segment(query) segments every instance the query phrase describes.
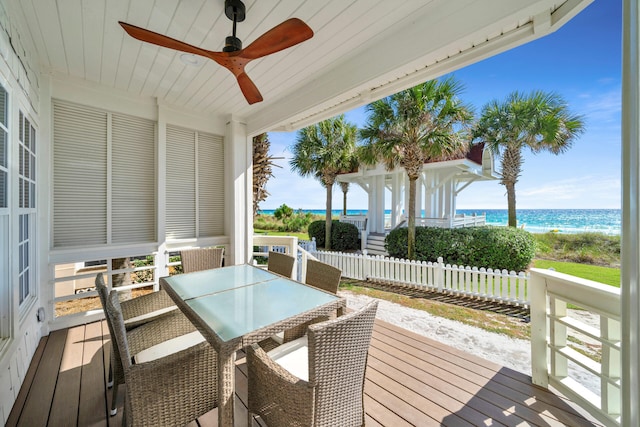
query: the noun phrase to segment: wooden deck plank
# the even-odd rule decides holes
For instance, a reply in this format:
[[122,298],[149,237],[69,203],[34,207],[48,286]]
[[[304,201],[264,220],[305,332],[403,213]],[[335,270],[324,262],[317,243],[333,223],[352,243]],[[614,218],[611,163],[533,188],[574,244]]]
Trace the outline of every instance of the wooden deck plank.
[[364,397],[365,414],[379,424],[385,426],[401,427],[412,426],[406,420],[387,408],[369,394],[365,392]]
[[[438,419],[442,418],[446,415],[452,414],[428,401],[424,408],[425,412],[420,411],[418,408],[399,397],[397,387],[389,387],[386,381],[382,380],[377,376],[375,371],[368,374],[374,378],[365,380],[365,394],[373,397],[388,410],[404,420],[411,425],[418,426],[440,426]],[[462,423],[463,420],[459,419],[462,425],[472,425]],[[433,414],[433,417],[429,416],[426,412]],[[376,380],[383,384],[379,385]]]
[[85,334],[83,341],[82,373],[81,382],[81,389],[78,419],[78,425],[85,426],[106,426],[108,415],[104,390],[105,390],[105,371],[102,336],[103,336],[102,326],[102,322],[96,322],[86,325]]
[[[32,383],[43,357],[49,336],[46,336],[41,338],[25,376],[23,383],[29,385]],[[17,425],[19,419],[23,408],[24,408],[30,387],[24,387],[23,385],[20,389],[16,398],[13,406],[6,421],[6,426],[13,426]]]
[[[370,352],[370,358],[369,366],[383,373],[410,388],[417,397],[413,397],[411,401],[418,405],[427,405],[422,401],[427,399],[431,404],[448,409],[442,413],[439,419],[441,420],[450,415],[455,414],[462,419],[477,425],[477,420],[485,420],[491,418],[497,418],[487,415],[500,410],[489,404],[482,404],[482,402],[475,402],[471,405],[468,404],[471,394],[458,389],[439,379],[420,372],[406,364],[407,371],[398,370],[399,361],[393,361],[393,365],[382,355],[378,355],[374,348]],[[430,412],[430,415],[435,415],[435,412]]]
[[83,342],[85,334],[85,325],[77,327],[69,328],[67,335],[65,345],[59,370],[57,383],[54,394],[49,419],[50,425],[75,425],[77,421],[82,369]]
[[29,389],[28,395],[21,415],[17,423],[18,426],[42,426],[47,425],[50,410],[57,380],[57,375],[62,357],[67,334],[67,329],[51,332],[45,348],[45,352]]
[[[566,399],[532,385],[529,377],[386,323],[377,320],[369,353],[364,396],[366,425],[370,427],[425,425],[509,425],[553,426],[564,425],[579,426],[597,425],[581,418],[566,403]],[[92,407],[96,418],[78,419],[76,424],[70,416],[63,425],[121,425],[123,409],[121,404],[116,417],[107,417],[109,391],[106,387],[106,374],[110,357],[108,335],[101,321],[87,326],[85,335],[80,344],[74,337],[75,329],[53,333],[39,345],[27,375],[32,381],[25,381],[19,395],[22,399],[24,410],[14,407],[7,425],[60,425],[58,414],[66,413],[57,407],[63,401],[55,397],[71,389],[67,382],[75,374],[73,366],[81,366],[80,393],[77,397],[80,413],[87,418]],[[235,405],[236,427],[247,426],[246,395],[248,387],[244,355],[239,352],[236,367],[236,396]],[[195,427],[212,427],[217,425],[217,408],[188,425]],[[47,424],[48,410],[46,393],[42,394],[41,385],[46,389],[53,387],[48,396],[52,405],[51,418]],[[35,401],[43,409],[27,416]],[[266,427],[260,419],[252,421],[252,427]],[[81,343],[83,349],[81,356],[77,350]],[[122,387],[122,396],[127,391]]]
[[[505,411],[514,404],[518,414],[532,422],[540,422],[540,416],[550,425],[570,425],[574,426],[593,425],[576,412],[565,400],[550,392],[532,384],[530,377],[481,358],[466,354],[463,359],[456,357],[460,351],[392,325],[381,325],[383,328],[376,328],[374,335],[380,342],[393,347],[394,351],[400,349],[410,357],[415,359],[417,365],[431,364],[433,368],[425,366],[423,370],[438,373],[440,378],[453,378],[462,382],[454,386],[474,393],[476,398],[483,398]],[[531,408],[535,405],[545,409]],[[476,385],[471,386],[468,381]],[[542,405],[536,405],[540,401]]]
[[[405,353],[405,361],[425,372],[429,372],[443,381],[451,383],[455,388],[469,392],[474,404],[493,409],[492,413],[485,414],[507,425],[512,425],[527,421],[536,425],[555,425],[562,426],[566,424],[557,419],[553,412],[541,414],[529,408],[529,403],[518,399],[513,389],[507,389],[495,382],[500,372],[495,372],[493,377],[488,378],[478,372],[483,371],[482,366],[483,359],[478,358],[476,364],[451,361],[451,355],[447,358],[434,356],[427,352],[422,352],[415,346],[411,346],[381,334],[376,342],[383,351],[399,354]],[[580,418],[568,417],[569,425],[580,426]],[[489,402],[490,406],[484,405],[482,401]],[[529,399],[531,394],[522,394]],[[560,415],[565,418],[565,411]],[[465,368],[460,368],[461,364]]]

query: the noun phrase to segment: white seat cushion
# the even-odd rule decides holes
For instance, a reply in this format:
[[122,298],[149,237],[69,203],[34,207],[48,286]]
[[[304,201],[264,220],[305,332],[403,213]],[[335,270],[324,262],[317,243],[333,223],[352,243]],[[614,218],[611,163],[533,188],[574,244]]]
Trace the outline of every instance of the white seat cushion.
[[269,357],[285,369],[295,376],[303,380],[308,381],[308,341],[306,335],[302,337],[284,344],[272,350],[267,353]]
[[125,326],[128,325],[149,319],[169,313],[178,308],[174,304],[170,307],[166,307],[159,310],[154,311],[150,311],[149,313],[142,314],[139,316],[129,318],[124,321]]
[[201,343],[205,341],[205,338],[197,331],[174,338],[153,346],[146,349],[133,356],[134,361],[136,364],[143,363],[162,358],[186,349]]
[[170,306],[138,316],[124,320],[125,326],[131,324],[136,323],[162,315],[173,311],[177,309],[177,306]]
[[283,344],[284,338],[284,331],[280,332],[279,332],[271,336],[271,338],[279,344]]

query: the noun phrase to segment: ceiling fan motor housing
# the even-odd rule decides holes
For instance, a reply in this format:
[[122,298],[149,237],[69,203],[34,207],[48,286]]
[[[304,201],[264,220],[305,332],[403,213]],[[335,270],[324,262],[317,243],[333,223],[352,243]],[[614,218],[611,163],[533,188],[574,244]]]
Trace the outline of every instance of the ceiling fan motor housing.
[[245,20],[245,11],[246,11],[244,3],[240,0],[225,0],[225,15],[231,20],[237,22],[241,22]]
[[241,40],[234,36],[229,36],[225,38],[225,46],[223,47],[223,51],[226,52],[233,52],[238,51],[242,49],[242,44]]

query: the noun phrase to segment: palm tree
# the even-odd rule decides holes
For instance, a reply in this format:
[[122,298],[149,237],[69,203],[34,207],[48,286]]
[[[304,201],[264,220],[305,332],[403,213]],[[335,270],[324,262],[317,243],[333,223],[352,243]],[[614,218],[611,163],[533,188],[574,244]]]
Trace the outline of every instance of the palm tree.
[[269,179],[274,176],[271,169],[275,166],[280,167],[274,163],[276,157],[269,155],[270,143],[267,132],[253,137],[253,215],[256,216],[259,210],[259,204],[270,195],[266,189],[266,185]]
[[360,131],[360,136],[364,142],[361,154],[363,161],[370,163],[383,162],[387,170],[392,170],[399,166],[405,169],[409,179],[408,222],[408,259],[415,259],[415,205],[416,183],[425,164],[449,159],[465,154],[468,150],[468,139],[465,135],[465,128],[472,118],[470,108],[462,103],[459,97],[462,87],[452,76],[441,81],[432,80],[377,101],[367,106],[369,116],[365,128]]
[[296,142],[293,148],[293,156],[290,162],[291,168],[303,176],[315,176],[326,189],[326,212],[325,249],[331,249],[331,222],[332,188],[339,173],[352,169],[354,164],[357,128],[352,124],[345,121],[344,115],[340,115],[305,128],[298,131]]
[[508,225],[513,227],[517,226],[515,185],[521,175],[523,159],[522,151],[526,146],[534,153],[548,151],[556,155],[564,152],[570,148],[573,142],[584,130],[583,118],[570,112],[564,98],[554,93],[546,93],[542,91],[535,91],[527,95],[516,91],[512,93],[502,102],[494,100],[483,107],[481,116],[474,130],[474,138],[483,142],[495,153],[501,154],[502,176],[500,183],[506,187],[508,206]]

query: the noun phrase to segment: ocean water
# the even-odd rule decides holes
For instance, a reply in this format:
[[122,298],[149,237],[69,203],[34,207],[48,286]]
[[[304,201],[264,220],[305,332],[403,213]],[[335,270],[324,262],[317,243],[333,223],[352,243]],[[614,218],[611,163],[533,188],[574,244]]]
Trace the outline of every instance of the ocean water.
[[[517,211],[518,226],[533,233],[555,232],[564,233],[598,232],[610,235],[618,235],[621,231],[621,209],[522,209]],[[506,209],[463,209],[457,210],[457,214],[486,214],[486,220],[488,225],[506,226],[508,221],[508,214]],[[356,209],[346,211],[351,215],[366,215],[367,209]],[[325,209],[302,209],[302,211],[320,215],[325,215]],[[262,210],[263,214],[273,214],[274,210]],[[336,216],[342,213],[341,209],[331,211]],[[385,212],[390,216],[390,209]]]

